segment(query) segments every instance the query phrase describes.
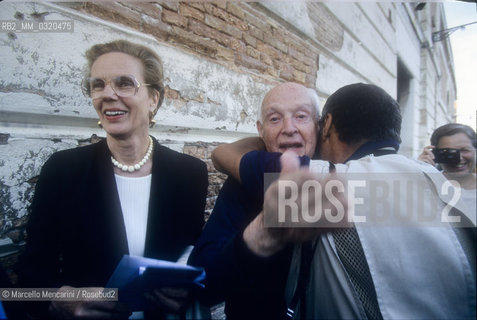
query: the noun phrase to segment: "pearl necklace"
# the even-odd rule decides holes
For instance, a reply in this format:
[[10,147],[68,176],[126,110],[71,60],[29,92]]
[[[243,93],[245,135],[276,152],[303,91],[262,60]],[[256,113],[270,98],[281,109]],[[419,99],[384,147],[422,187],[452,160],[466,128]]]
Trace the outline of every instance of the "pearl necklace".
[[153,141],[151,137],[149,135],[149,146],[145,156],[144,157],[141,161],[134,165],[129,166],[124,164],[122,164],[116,160],[113,156],[111,156],[111,160],[113,165],[118,168],[125,172],[129,172],[132,173],[132,172],[140,170],[140,169],[149,159],[152,153],[153,149]]

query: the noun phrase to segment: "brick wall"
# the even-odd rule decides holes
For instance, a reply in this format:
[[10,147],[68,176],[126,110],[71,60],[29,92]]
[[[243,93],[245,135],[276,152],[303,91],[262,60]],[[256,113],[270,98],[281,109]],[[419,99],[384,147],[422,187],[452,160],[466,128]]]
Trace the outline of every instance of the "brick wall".
[[223,183],[227,177],[226,175],[219,172],[215,169],[212,163],[211,157],[211,153],[217,145],[217,143],[210,143],[199,142],[195,143],[186,143],[183,148],[183,153],[196,157],[200,159],[206,163],[209,174],[209,179],[208,194],[207,194],[205,219],[207,220],[213,208],[218,194]]
[[256,3],[236,2],[170,2],[140,3],[102,2],[96,3],[89,2],[81,4],[69,4],[72,8],[108,21],[122,24],[153,36],[159,41],[168,43],[196,53],[205,58],[220,62],[232,69],[238,69],[269,77],[273,79],[299,82],[311,87],[315,86],[319,54],[318,49],[303,39],[297,34],[292,32],[284,25],[266,14],[266,10]]

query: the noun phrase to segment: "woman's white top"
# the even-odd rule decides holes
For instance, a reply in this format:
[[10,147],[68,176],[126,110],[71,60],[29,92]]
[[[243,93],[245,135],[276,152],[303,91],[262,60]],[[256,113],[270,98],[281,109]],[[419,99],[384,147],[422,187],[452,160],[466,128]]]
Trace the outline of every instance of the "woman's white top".
[[134,256],[144,256],[146,232],[147,230],[147,225],[150,191],[152,174],[142,177],[126,177],[115,174],[116,183],[120,200],[127,237],[129,251],[129,255]]

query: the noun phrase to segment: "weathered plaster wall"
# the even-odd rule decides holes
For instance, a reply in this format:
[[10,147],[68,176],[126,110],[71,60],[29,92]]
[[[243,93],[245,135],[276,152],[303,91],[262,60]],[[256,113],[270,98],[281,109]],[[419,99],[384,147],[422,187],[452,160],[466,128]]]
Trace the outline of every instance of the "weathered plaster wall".
[[1,135],[0,152],[0,256],[10,268],[15,259],[7,259],[16,253],[26,237],[24,228],[28,215],[28,207],[34,191],[34,186],[42,165],[53,152],[91,142],[93,134],[103,138],[105,133],[96,127],[96,115],[88,99],[83,96],[79,86],[82,78],[85,61],[83,54],[92,44],[116,39],[125,39],[145,44],[157,51],[164,63],[166,94],[164,103],[156,117],[158,125],[151,133],[168,147],[200,158],[208,164],[210,182],[207,212],[211,211],[224,177],[213,169],[210,160],[210,153],[217,143],[230,141],[246,135],[255,134],[255,115],[263,95],[276,81],[271,76],[262,76],[222,64],[202,56],[196,52],[158,41],[154,37],[118,24],[113,24],[70,8],[36,3],[1,3],[1,18],[12,20],[19,16],[28,21],[40,16],[53,20],[74,20],[75,33],[0,33],[0,71],[0,131]]

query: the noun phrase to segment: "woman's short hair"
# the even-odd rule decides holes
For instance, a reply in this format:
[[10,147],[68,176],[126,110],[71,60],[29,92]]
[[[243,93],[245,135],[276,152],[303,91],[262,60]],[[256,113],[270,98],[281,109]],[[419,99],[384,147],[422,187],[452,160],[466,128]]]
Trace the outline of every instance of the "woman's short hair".
[[85,54],[88,63],[87,68],[87,73],[89,77],[92,66],[96,60],[98,58],[102,55],[113,52],[117,52],[124,53],[139,59],[143,65],[144,80],[148,85],[149,95],[153,95],[155,89],[159,94],[159,100],[156,108],[152,116],[154,116],[164,99],[163,68],[163,64],[161,58],[152,50],[145,46],[134,43],[124,40],[117,40],[107,43],[97,44],[88,49]]
[[439,139],[445,136],[451,136],[456,134],[461,133],[465,134],[471,141],[472,145],[476,148],[476,134],[474,130],[469,126],[463,124],[455,123],[450,123],[439,127],[434,131],[431,137],[431,145],[438,147]]

